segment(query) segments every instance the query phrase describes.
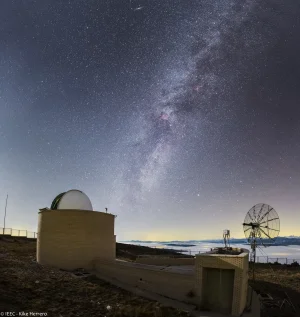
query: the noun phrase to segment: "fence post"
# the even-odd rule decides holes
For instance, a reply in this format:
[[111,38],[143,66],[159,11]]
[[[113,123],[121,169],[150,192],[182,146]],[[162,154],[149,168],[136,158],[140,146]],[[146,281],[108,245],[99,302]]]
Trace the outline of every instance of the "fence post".
[[18,236],[20,236],[20,230],[18,230]]
[[278,257],[277,259],[277,264],[278,262]]
[[286,264],[288,264],[288,259],[286,257]]
[[269,263],[269,257],[267,255],[267,263]]

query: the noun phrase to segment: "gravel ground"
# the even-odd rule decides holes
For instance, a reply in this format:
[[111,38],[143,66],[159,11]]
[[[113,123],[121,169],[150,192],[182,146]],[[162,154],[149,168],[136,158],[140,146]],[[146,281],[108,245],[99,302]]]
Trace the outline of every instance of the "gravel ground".
[[26,312],[47,313],[47,316],[63,317],[76,316],[104,316],[108,317],[117,316],[142,316],[189,316],[188,313],[168,307],[164,307],[158,303],[134,295],[108,283],[91,276],[85,279],[79,278],[70,273],[59,270],[54,268],[41,266],[35,262],[35,242],[23,240],[11,239],[2,240],[0,242],[0,312],[16,312],[15,316],[19,316],[19,312]]

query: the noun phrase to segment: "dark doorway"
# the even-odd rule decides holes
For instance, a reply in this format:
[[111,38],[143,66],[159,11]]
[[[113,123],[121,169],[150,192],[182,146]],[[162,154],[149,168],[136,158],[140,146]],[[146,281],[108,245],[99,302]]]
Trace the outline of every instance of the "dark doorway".
[[203,294],[202,299],[204,308],[214,311],[220,312],[226,314],[230,314],[232,309],[233,290],[234,282],[234,277],[235,271],[227,269],[203,268]]

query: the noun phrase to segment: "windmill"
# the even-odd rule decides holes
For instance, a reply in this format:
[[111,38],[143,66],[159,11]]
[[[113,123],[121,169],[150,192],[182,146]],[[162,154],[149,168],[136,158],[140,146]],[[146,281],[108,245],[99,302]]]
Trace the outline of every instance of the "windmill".
[[266,247],[268,245],[274,243],[279,234],[280,230],[280,222],[279,217],[277,213],[274,208],[267,204],[259,203],[261,204],[257,204],[250,209],[246,215],[243,225],[244,232],[247,239],[251,247],[251,259],[253,263],[253,278],[254,280],[255,269],[256,253],[256,249],[258,245],[262,245]]

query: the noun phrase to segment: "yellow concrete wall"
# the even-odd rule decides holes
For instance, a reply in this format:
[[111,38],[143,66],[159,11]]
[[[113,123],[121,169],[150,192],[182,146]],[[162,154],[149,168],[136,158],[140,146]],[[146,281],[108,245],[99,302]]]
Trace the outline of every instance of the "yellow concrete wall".
[[248,253],[244,253],[237,256],[214,254],[204,254],[196,255],[196,261],[195,265],[197,285],[196,287],[201,301],[202,290],[203,280],[203,268],[210,268],[231,269],[235,269],[234,287],[233,291],[232,312],[232,316],[240,316],[244,310],[246,305],[247,298],[248,282]]
[[153,265],[174,265],[178,266],[185,265],[194,265],[195,263],[195,258],[179,258],[161,257],[141,257],[136,259],[136,262],[139,263]]
[[[95,268],[98,277],[109,278],[117,282],[120,282],[126,285],[159,294],[173,299],[192,304],[199,303],[199,298],[197,295],[195,288],[195,276],[186,274],[170,272],[165,272],[158,269],[148,269],[136,266],[132,263],[120,262],[116,261],[114,264],[97,261]],[[195,294],[194,298],[186,295],[192,290]]]
[[49,265],[65,269],[72,269],[81,268],[90,269],[91,261],[96,258],[100,258],[107,261],[113,261],[115,258],[115,252],[116,248],[115,244],[114,225],[115,215],[95,211],[77,210],[43,210],[39,212],[38,227],[37,250],[37,262],[44,265]]
[[[248,290],[248,285],[249,273],[248,275],[249,269],[249,257],[247,256],[248,257],[244,257],[244,261],[242,270],[243,270],[242,276],[241,277],[242,279],[241,292],[240,311],[243,311],[245,308],[247,304]],[[259,317],[258,315],[257,317]]]
[[114,239],[113,250],[113,256],[115,260],[116,257],[116,235],[114,235]]

